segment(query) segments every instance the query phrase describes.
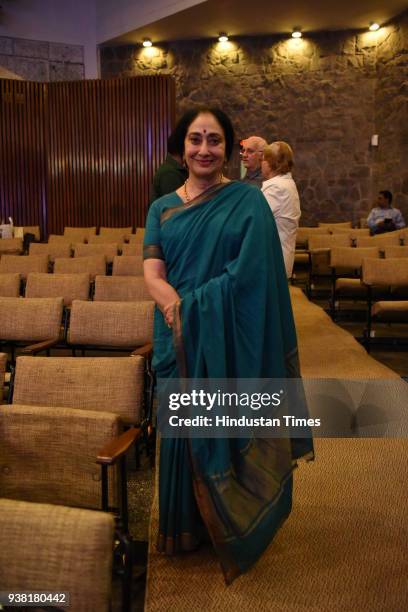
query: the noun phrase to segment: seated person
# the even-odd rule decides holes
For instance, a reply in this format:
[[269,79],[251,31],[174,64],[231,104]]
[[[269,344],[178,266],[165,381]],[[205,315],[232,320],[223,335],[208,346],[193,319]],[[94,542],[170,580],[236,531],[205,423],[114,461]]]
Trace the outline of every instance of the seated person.
[[377,199],[377,206],[371,210],[367,219],[367,224],[370,229],[372,234],[378,234],[403,228],[406,225],[402,215],[399,209],[395,208],[391,205],[393,196],[390,191],[385,190],[379,192]]

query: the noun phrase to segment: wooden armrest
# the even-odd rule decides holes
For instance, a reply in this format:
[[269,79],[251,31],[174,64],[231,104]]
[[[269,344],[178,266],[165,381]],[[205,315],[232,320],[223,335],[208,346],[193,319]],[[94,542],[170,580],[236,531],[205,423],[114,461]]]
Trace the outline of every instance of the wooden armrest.
[[152,355],[153,349],[153,344],[149,343],[145,345],[136,349],[131,353],[131,356],[135,356],[139,355],[145,357],[146,359],[150,359]]
[[131,446],[142,434],[142,428],[131,428],[110,442],[98,453],[96,461],[99,464],[112,465],[125,453],[126,453]]
[[22,349],[22,353],[25,355],[32,355],[52,347],[58,343],[59,337],[54,339],[50,339],[46,340],[27,346]]

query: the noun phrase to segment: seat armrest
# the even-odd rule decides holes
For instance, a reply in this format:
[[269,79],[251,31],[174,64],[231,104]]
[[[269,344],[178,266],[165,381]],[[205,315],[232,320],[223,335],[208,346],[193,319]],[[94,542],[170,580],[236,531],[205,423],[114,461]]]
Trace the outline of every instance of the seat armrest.
[[133,443],[141,437],[142,433],[142,428],[131,428],[117,437],[106,445],[99,452],[97,456],[96,463],[103,465],[112,465],[129,450]]
[[50,339],[46,340],[27,346],[22,349],[22,353],[25,355],[33,355],[37,353],[48,349],[56,345],[59,341],[59,337],[54,339]]

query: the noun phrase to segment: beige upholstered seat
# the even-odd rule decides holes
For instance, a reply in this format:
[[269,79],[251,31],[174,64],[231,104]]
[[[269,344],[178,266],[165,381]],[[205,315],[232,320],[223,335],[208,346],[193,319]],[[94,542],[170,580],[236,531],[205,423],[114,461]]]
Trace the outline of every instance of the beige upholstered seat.
[[7,254],[21,254],[23,251],[23,239],[19,238],[11,238],[7,239],[0,239],[0,255]]
[[[34,352],[47,349],[58,341],[60,335],[63,307],[63,298],[0,298],[0,340],[11,344],[18,343],[26,346],[25,352],[30,351]],[[27,346],[33,343],[37,343],[32,346]]]
[[151,343],[153,334],[153,324],[154,302],[97,302],[73,301],[71,311],[70,324],[68,332],[68,342],[72,345],[115,348],[132,350]]
[[21,277],[19,273],[2,273],[0,276],[0,297],[18,297],[20,294],[20,289]]
[[143,243],[141,242],[133,242],[129,244],[124,244],[122,247],[122,256],[133,256],[142,257],[143,253]]
[[130,226],[128,227],[115,228],[105,227],[100,227],[99,232],[99,236],[105,239],[109,239],[110,242],[121,243],[127,241],[132,234],[132,227]]
[[48,244],[60,243],[61,244],[68,244],[72,247],[73,240],[70,238],[66,236],[57,234],[49,234],[48,239]]
[[39,255],[43,255],[48,257],[50,262],[54,262],[56,258],[67,258],[71,256],[71,246],[69,242],[63,241],[54,241],[56,242],[42,243],[31,243],[29,247],[29,252],[30,256]]
[[339,271],[345,270],[349,271],[360,270],[364,258],[379,258],[379,247],[374,245],[371,247],[360,248],[348,247],[333,247],[331,250],[331,254],[330,263],[332,268]]
[[308,242],[309,247],[311,264],[310,275],[310,283],[312,284],[314,276],[331,276],[330,259],[330,249],[336,247],[346,247],[351,246],[351,238],[345,234],[337,234],[333,235],[318,235],[309,237]]
[[384,257],[387,258],[391,258],[408,257],[408,246],[387,246],[385,247],[384,248]]
[[379,320],[384,320],[390,322],[396,321],[397,322],[404,322],[408,321],[408,300],[404,300],[400,301],[379,301],[374,304],[372,308],[372,315],[376,317]]
[[90,236],[96,235],[96,227],[64,227],[64,236],[70,239],[73,243],[82,242],[87,242]]
[[331,233],[334,234],[344,234],[349,235],[352,240],[354,240],[358,237],[363,236],[369,236],[371,231],[367,228],[352,228],[352,229],[344,227],[332,227],[331,229]]
[[0,261],[0,273],[19,273],[22,279],[26,280],[28,272],[37,272],[48,273],[48,259],[47,255],[32,255],[28,256],[8,255],[3,255]]
[[67,609],[77,612],[108,612],[111,593],[111,576],[114,522],[110,514],[75,508],[4,499],[0,499],[0,570],[2,589],[15,592],[28,590],[33,591],[70,592],[70,605]]
[[318,235],[326,235],[330,233],[326,227],[298,227],[296,237],[296,248],[308,248],[308,241],[310,237]]
[[[13,404],[2,408],[0,419],[2,423],[2,443],[0,447],[0,463],[9,467],[8,471],[3,470],[0,480],[0,496],[38,502],[53,503],[95,509],[101,509],[101,497],[100,468],[95,461],[99,451],[107,444],[121,433],[121,423],[118,416],[109,412],[93,411],[62,407],[48,407]],[[116,491],[112,489],[112,494],[116,500]]]
[[117,415],[127,424],[139,425],[143,419],[144,361],[143,357],[137,355],[129,357],[17,357],[13,403],[40,406],[57,406],[87,410],[111,412]]
[[73,300],[77,299],[82,300],[88,300],[90,293],[90,277],[88,273],[68,274],[49,274],[31,273],[28,275],[25,293],[26,298],[61,297],[63,298],[65,306],[70,306]]
[[145,231],[145,228],[136,228],[136,232],[135,233],[130,235],[128,240],[130,244],[137,243],[143,243]]
[[336,247],[344,247],[351,246],[351,242],[350,238],[348,234],[334,234],[330,235],[321,235],[311,236],[308,242],[310,251],[314,251],[320,249],[329,249]]
[[79,274],[86,273],[90,275],[91,280],[94,280],[96,275],[106,275],[106,259],[104,255],[94,255],[94,256],[75,258],[56,258],[54,266],[54,272],[60,274]]
[[112,275],[133,276],[143,276],[143,260],[142,256],[127,256],[123,255],[114,257],[113,262]]
[[87,244],[79,243],[74,245],[74,257],[90,257],[98,255],[104,255],[107,263],[112,263],[114,258],[118,253],[119,245],[115,243]]
[[151,297],[147,290],[143,277],[100,276],[97,276],[95,280],[95,286],[94,301],[151,301]]
[[356,240],[356,247],[367,247],[372,246],[377,244],[381,247],[390,246],[400,246],[400,234],[397,230],[393,232],[390,232],[373,236],[358,236]]

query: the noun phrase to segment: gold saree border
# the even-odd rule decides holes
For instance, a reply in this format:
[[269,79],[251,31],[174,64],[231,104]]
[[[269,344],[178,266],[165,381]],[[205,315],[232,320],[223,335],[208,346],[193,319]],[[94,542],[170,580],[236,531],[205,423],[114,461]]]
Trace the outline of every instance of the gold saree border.
[[173,217],[175,213],[176,214],[195,207],[202,204],[207,203],[211,200],[212,197],[229,185],[236,181],[230,181],[218,184],[209,188],[191,200],[180,205],[166,209],[160,216],[160,223],[161,225],[166,221]]

